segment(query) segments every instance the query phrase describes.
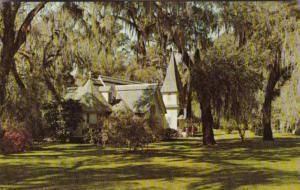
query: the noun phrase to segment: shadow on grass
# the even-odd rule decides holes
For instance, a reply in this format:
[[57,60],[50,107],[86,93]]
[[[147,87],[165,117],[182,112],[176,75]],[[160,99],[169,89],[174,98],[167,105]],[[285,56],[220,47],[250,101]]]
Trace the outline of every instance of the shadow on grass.
[[[241,144],[237,139],[229,140],[219,140],[217,146],[210,148],[200,146],[200,139],[180,139],[167,142],[163,142],[151,145],[149,149],[143,152],[133,154],[117,149],[100,149],[91,145],[68,145],[46,146],[37,151],[0,157],[0,161],[9,161],[0,165],[0,187],[7,187],[13,189],[98,189],[117,189],[121,183],[123,189],[139,189],[137,180],[157,180],[162,183],[166,182],[179,183],[175,180],[179,178],[192,179],[186,186],[187,189],[210,189],[214,184],[219,184],[219,189],[234,189],[246,185],[258,185],[282,183],[286,180],[298,180],[300,176],[299,172],[278,170],[264,167],[255,167],[255,165],[237,164],[231,161],[253,160],[258,162],[263,161],[273,162],[286,161],[300,157],[300,142],[299,138],[280,138],[273,144],[262,143],[260,139],[250,139]],[[173,161],[187,161],[191,161],[191,166],[201,163],[206,163],[216,167],[208,169],[196,167],[190,167],[172,164],[167,164]],[[154,184],[149,184],[145,189],[157,189]],[[157,158],[164,161],[163,163],[152,161]],[[47,163],[53,163],[48,166]]]

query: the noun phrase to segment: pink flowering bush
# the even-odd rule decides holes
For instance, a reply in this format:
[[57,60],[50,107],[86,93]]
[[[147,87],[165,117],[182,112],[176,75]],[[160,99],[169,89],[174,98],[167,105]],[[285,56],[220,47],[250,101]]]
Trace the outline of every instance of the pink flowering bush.
[[14,125],[12,125],[16,122],[12,122],[10,123],[6,122],[5,124],[4,131],[2,137],[0,141],[2,152],[6,154],[22,152],[32,144],[33,139],[31,134],[26,128]]

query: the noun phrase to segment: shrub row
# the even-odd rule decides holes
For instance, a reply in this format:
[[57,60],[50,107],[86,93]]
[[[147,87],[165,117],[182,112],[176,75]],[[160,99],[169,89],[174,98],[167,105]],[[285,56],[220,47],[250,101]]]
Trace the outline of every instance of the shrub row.
[[158,128],[157,126],[151,126],[151,123],[148,118],[138,116],[130,112],[126,113],[121,112],[117,113],[112,113],[109,117],[105,117],[101,118],[98,125],[93,126],[89,126],[85,135],[84,140],[89,143],[100,144],[104,146],[108,145],[118,147],[122,147],[126,146],[133,150],[142,149],[150,143],[153,142],[164,139],[169,139],[178,137],[178,134],[176,130],[167,128],[167,129]]

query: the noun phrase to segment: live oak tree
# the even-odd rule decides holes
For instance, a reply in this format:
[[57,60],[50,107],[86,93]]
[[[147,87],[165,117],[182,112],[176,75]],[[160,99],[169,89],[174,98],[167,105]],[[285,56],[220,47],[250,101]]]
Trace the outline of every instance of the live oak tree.
[[[253,51],[260,60],[261,67],[264,72],[266,79],[264,94],[264,101],[262,107],[262,114],[263,136],[263,140],[273,140],[271,125],[272,101],[280,94],[280,90],[284,83],[290,78],[292,70],[295,64],[295,51],[292,47],[291,40],[290,42],[291,36],[297,33],[297,26],[295,23],[295,18],[293,18],[288,8],[288,4],[282,3],[246,3],[238,5],[233,3],[226,4],[226,11],[224,11],[224,21],[230,29],[231,27],[236,35],[241,49],[246,46],[252,43],[252,47]],[[238,18],[237,15],[243,15]]]
[[195,61],[193,61],[191,54],[196,52],[197,48],[201,48],[203,53],[212,43],[211,33],[218,29],[217,20],[217,14],[214,10],[214,5],[210,3],[188,2],[190,3],[175,4],[175,5],[168,3],[154,3],[154,7],[157,13],[155,14],[159,29],[163,30],[164,35],[167,36],[167,40],[177,49],[182,56],[182,60],[185,65],[186,69],[184,75],[185,82],[183,95],[186,100],[187,112],[187,118],[192,118],[192,91],[193,91],[191,83],[192,79],[191,68]]
[[[252,118],[252,113],[257,107],[256,94],[262,87],[262,77],[258,69],[248,64],[244,58],[247,51],[243,51],[239,49],[238,44],[232,37],[232,35],[223,35],[216,40],[215,39],[214,45],[208,48],[207,53],[200,60],[199,55],[194,58],[200,63],[193,65],[192,70],[193,79],[192,83],[199,99],[204,99],[200,102],[201,110],[213,110],[202,113],[202,124],[207,121],[206,125],[212,125],[213,115],[213,111],[228,120],[234,119],[238,125],[250,123]],[[203,128],[203,143],[212,144],[215,142],[212,134],[211,136],[213,126],[211,126],[207,129]],[[208,141],[204,141],[205,137]]]
[[[273,137],[271,128],[271,124],[272,102],[276,96],[280,95],[280,89],[284,84],[291,76],[292,70],[295,64],[295,59],[294,61],[295,52],[292,50],[290,34],[297,30],[292,19],[288,10],[283,3],[275,7],[275,11],[269,11],[271,12],[265,11],[266,15],[269,19],[268,24],[265,32],[266,36],[265,41],[261,41],[268,49],[271,54],[270,58],[269,56],[270,63],[267,63],[268,67],[268,75],[267,84],[265,90],[265,97],[262,110],[262,122],[264,130],[263,133],[263,140],[273,140]],[[276,15],[272,15],[276,11],[277,13]]]
[[[120,19],[126,23],[132,28],[136,30],[138,34],[148,34],[146,36],[159,36],[161,41],[167,42],[168,45],[177,49],[182,54],[183,60],[188,69],[185,76],[186,81],[193,81],[193,77],[190,73],[195,73],[196,80],[198,74],[203,73],[201,81],[207,81],[211,82],[214,80],[209,80],[209,76],[214,76],[213,73],[208,73],[209,69],[204,67],[202,69],[199,65],[209,65],[205,59],[199,57],[205,57],[212,44],[212,40],[209,34],[216,33],[224,26],[227,29],[233,28],[239,42],[237,48],[241,48],[245,46],[247,37],[252,35],[246,31],[250,30],[248,22],[241,19],[236,20],[228,18],[227,11],[233,16],[239,10],[236,3],[234,9],[226,8],[220,8],[220,12],[224,11],[223,18],[223,22],[218,23],[218,19],[216,11],[217,7],[207,3],[185,3],[173,5],[168,3],[146,3],[144,4],[125,4],[125,9]],[[214,99],[210,93],[211,89],[205,84],[199,85],[191,85],[198,94],[198,100],[200,105],[202,116],[204,134],[204,144],[214,144],[213,132],[212,128],[214,125],[212,110],[215,109],[220,112],[220,105],[214,102],[220,102],[220,98]],[[190,82],[185,86],[187,91],[183,94],[187,97],[188,116],[192,115],[190,108],[191,89]],[[242,56],[235,62],[241,62],[245,64],[247,61]],[[139,13],[139,23],[133,15],[133,13]],[[192,65],[196,65],[197,72],[193,72]],[[148,25],[152,26],[154,22],[154,26],[151,30],[147,30]],[[152,13],[153,18],[147,20],[147,16]],[[245,12],[243,16],[246,18],[249,12]],[[190,55],[194,52],[194,59]],[[220,89],[216,93],[223,93]],[[235,95],[231,94],[227,99]],[[247,49],[241,52],[245,53]],[[218,64],[212,64],[213,67]],[[255,92],[257,88],[252,89]],[[200,20],[203,22],[198,22]],[[223,70],[218,71],[223,72]]]
[[3,110],[2,106],[4,105],[6,98],[6,87],[8,80],[9,73],[12,72],[16,81],[16,82],[22,91],[25,91],[25,86],[23,82],[17,72],[15,61],[15,55],[26,40],[26,36],[30,25],[33,19],[44,6],[46,2],[39,3],[36,7],[29,12],[25,18],[19,29],[16,32],[16,19],[18,11],[21,5],[21,2],[4,2],[1,7],[2,29],[2,37],[1,35],[2,43],[1,57],[0,68],[0,106],[1,106],[0,113],[1,114]]
[[[46,101],[45,91],[50,91],[55,99],[59,100],[67,86],[72,85],[67,82],[74,63],[78,64],[83,70],[93,70],[97,74],[122,77],[140,81],[162,83],[170,54],[172,50],[179,52],[182,57],[182,62],[179,66],[184,84],[183,96],[187,106],[187,114],[189,118],[193,117],[191,102],[194,97],[199,103],[202,116],[203,131],[204,135],[203,144],[215,144],[213,128],[220,118],[233,119],[239,123],[251,122],[252,111],[257,109],[256,92],[262,89],[264,93],[264,100],[261,104],[262,110],[262,122],[264,126],[264,140],[272,139],[271,127],[272,103],[282,87],[289,78],[295,63],[295,40],[297,26],[288,5],[277,3],[274,6],[270,3],[234,3],[188,2],[173,4],[166,2],[129,2],[107,3],[48,3],[49,7],[38,19],[33,19],[46,3],[30,4],[24,8],[22,3],[10,3],[2,3],[1,26],[2,42],[0,70],[0,101],[1,109],[14,101],[20,107],[26,104],[16,102],[21,101],[39,110],[41,102]],[[27,97],[18,97],[19,93]],[[8,94],[5,89],[12,89]],[[7,101],[9,96],[12,101]]]
[[[216,14],[214,13],[212,5],[208,3],[185,3],[173,5],[174,4],[159,2],[160,3],[153,2],[155,3],[147,3],[136,5],[127,5],[123,15],[128,16],[125,18],[123,17],[119,18],[129,25],[137,31],[138,35],[141,34],[143,37],[156,36],[159,41],[159,44],[164,53],[168,45],[175,48],[182,54],[184,65],[185,63],[187,69],[185,74],[185,79],[186,83],[185,88],[185,92],[181,95],[186,98],[187,106],[187,113],[188,117],[192,117],[191,102],[192,94],[190,69],[193,63],[190,53],[195,52],[198,47],[205,49],[211,44],[211,40],[208,34],[217,28],[216,22]],[[210,123],[204,122],[204,128],[212,131],[213,120],[205,120]],[[142,23],[136,21],[136,20],[133,16],[135,12],[139,13],[138,20],[142,21]],[[209,109],[201,110],[203,113],[212,111]],[[205,102],[210,102],[203,99],[199,99]],[[213,138],[213,133],[209,133]],[[216,142],[212,141],[212,145]],[[209,142],[204,144],[210,144]],[[198,22],[200,20],[203,22]]]

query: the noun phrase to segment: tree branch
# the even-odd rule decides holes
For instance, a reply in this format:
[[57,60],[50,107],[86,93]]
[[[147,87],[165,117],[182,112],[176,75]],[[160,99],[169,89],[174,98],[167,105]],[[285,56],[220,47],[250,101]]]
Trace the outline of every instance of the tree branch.
[[34,64],[32,63],[30,55],[26,52],[24,51],[19,51],[18,53],[24,57],[26,57],[24,58],[28,60],[26,61],[28,61],[30,66],[29,71],[32,72],[33,70]]
[[16,53],[21,46],[26,40],[26,34],[28,30],[29,26],[31,23],[33,19],[38,13],[40,10],[44,8],[44,5],[48,2],[46,1],[40,3],[28,14],[23,23],[18,31],[17,37],[14,43],[14,53]]
[[26,90],[25,85],[22,80],[17,71],[16,66],[14,58],[13,61],[12,68],[11,68],[16,82],[21,90]]
[[57,99],[55,100],[59,102],[61,101],[61,97],[60,96],[57,92],[54,86],[50,80],[46,72],[47,71],[43,69],[42,71],[44,80],[47,87],[51,92],[54,96],[54,98]]
[[137,25],[135,25],[137,24],[133,22],[126,18],[119,16],[115,16],[116,18],[126,22],[128,24],[135,28],[136,31],[140,32],[140,31]]

